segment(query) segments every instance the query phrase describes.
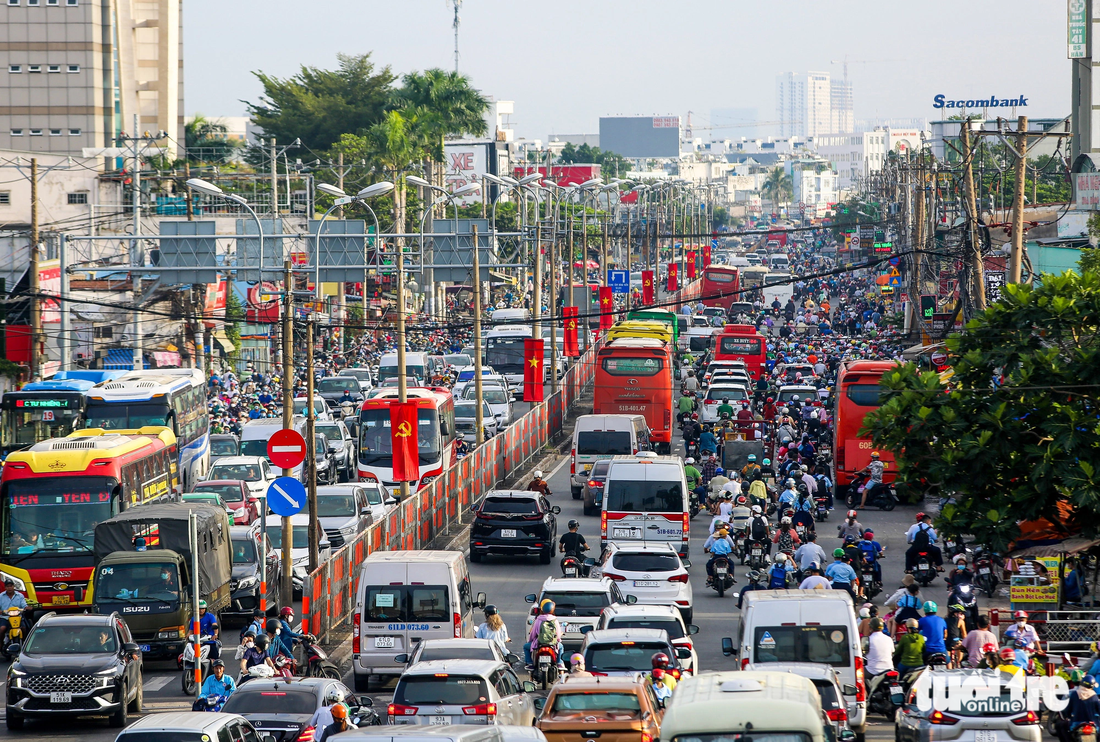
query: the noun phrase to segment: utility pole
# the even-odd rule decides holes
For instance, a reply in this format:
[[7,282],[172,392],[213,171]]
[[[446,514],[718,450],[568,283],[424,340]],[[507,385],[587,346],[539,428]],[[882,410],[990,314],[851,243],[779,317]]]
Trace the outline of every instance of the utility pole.
[[[344,163],[344,155],[342,151],[337,154],[337,186],[342,192],[344,188],[344,178],[345,174]],[[344,218],[342,205],[337,210],[337,218],[342,219]]]
[[[278,184],[276,139],[274,137],[270,139],[270,152],[271,164],[270,173],[272,193],[272,216],[273,222],[279,218]],[[260,281],[262,286],[262,265],[260,271]]]
[[[144,264],[140,242],[137,238],[141,233],[140,216],[140,200],[141,186],[140,181],[141,167],[139,153],[139,143],[142,138],[139,132],[139,117],[135,113],[134,118],[133,153],[133,231],[134,239],[131,243],[131,266],[139,266]],[[133,370],[140,370],[144,368],[142,347],[143,331],[140,307],[142,296],[142,274],[140,268],[131,273],[131,278],[134,308],[133,317],[134,334],[133,343]]]
[[1012,225],[1012,236],[1010,260],[1010,269],[1007,283],[1019,284],[1021,280],[1023,257],[1024,233],[1024,196],[1028,140],[1027,134],[1028,120],[1027,116],[1020,116],[1018,120],[1017,133],[1017,157],[1015,173],[1015,186],[1013,202]]
[[[291,261],[284,261],[284,286],[282,336],[283,370],[282,378],[283,404],[283,429],[293,429],[293,294]],[[282,518],[282,580],[280,600],[282,605],[293,605],[293,593],[292,526],[290,518]],[[292,476],[292,469],[282,469],[283,476]],[[310,399],[307,407],[313,403]]]
[[472,260],[474,295],[474,306],[473,331],[475,376],[474,380],[476,401],[475,426],[476,445],[480,447],[484,443],[483,428],[483,421],[482,355],[481,316],[481,290],[478,236],[477,225],[472,224]]
[[925,154],[922,149],[918,157],[916,182],[915,227],[915,247],[917,251],[913,255],[913,272],[910,282],[910,300],[915,320],[912,327],[919,328],[922,317],[920,313],[921,275],[923,254],[919,251],[925,250],[927,220],[925,208],[926,200],[924,162]]
[[979,216],[977,209],[973,176],[973,158],[969,119],[965,119],[960,125],[964,173],[964,180],[968,231],[971,253],[969,261],[973,272],[973,295],[971,299],[976,310],[981,311],[986,308],[984,281],[984,267],[981,254],[977,223]]
[[313,406],[314,386],[314,313],[307,322],[306,373],[306,429],[307,451],[312,453],[307,459],[307,496],[309,520],[309,543],[309,571],[313,572],[319,565],[319,541],[316,527],[317,521],[317,455],[327,455],[327,451],[318,451],[316,446],[315,413]]
[[[542,279],[541,234],[541,206],[537,197],[535,201],[536,211],[536,217],[534,249],[533,292],[533,304],[532,308],[533,320],[533,338],[542,339],[541,326],[541,301]],[[552,328],[551,335],[555,334]]]
[[[396,272],[395,277],[395,295],[397,308],[396,323],[396,338],[398,377],[398,402],[404,404],[407,400],[406,346],[405,327],[405,309],[403,244],[399,238],[395,238],[394,243],[396,252],[395,259]],[[401,500],[403,502],[409,497],[409,487],[407,481],[402,481],[400,484]],[[394,181],[396,187],[403,187],[404,183],[400,178],[400,174],[395,173]],[[399,202],[400,194],[394,192],[395,212]],[[403,217],[397,227],[398,232],[404,232]]]
[[558,350],[557,337],[558,321],[557,280],[559,268],[558,263],[557,238],[557,215],[555,207],[552,203],[548,211],[552,221],[550,244],[549,275],[549,304],[551,335],[551,361],[554,371],[551,375],[551,393],[556,394],[558,390]]
[[607,281],[609,265],[608,260],[609,255],[608,234],[608,226],[606,218],[604,224],[602,246],[602,268],[601,285],[606,287],[608,285]]
[[38,195],[37,191],[38,181],[37,158],[31,158],[31,220],[29,254],[30,258],[29,276],[30,282],[31,347],[30,360],[30,379],[34,381],[41,370],[40,348],[42,343],[41,301],[40,297],[39,260]]

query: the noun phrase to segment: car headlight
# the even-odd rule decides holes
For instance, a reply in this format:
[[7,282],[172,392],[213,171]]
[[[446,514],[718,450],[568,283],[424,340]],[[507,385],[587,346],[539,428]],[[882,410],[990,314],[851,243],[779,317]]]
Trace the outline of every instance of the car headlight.
[[13,666],[9,668],[8,677],[8,681],[9,687],[18,688],[23,688],[23,679],[27,674],[26,672],[19,670]]
[[356,526],[352,525],[339,529],[341,534],[345,536],[349,536],[354,535],[356,531]]
[[246,513],[246,507],[241,507],[232,511],[234,517],[245,517]]
[[238,585],[238,589],[245,589],[255,587],[258,583],[258,579],[254,576],[250,576],[244,578],[239,581]]
[[26,585],[24,581],[19,578],[4,571],[0,571],[0,582],[5,582],[10,580],[15,584],[15,589],[22,592],[26,592]]
[[182,636],[182,632],[178,629],[159,630],[156,636],[157,640],[169,640],[180,639]]

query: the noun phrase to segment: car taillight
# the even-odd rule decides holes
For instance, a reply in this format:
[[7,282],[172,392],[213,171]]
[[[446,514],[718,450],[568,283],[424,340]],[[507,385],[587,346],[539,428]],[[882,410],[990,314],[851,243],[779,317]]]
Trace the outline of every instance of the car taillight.
[[664,411],[663,420],[664,428],[669,429],[671,426],[671,410],[666,408]]
[[674,575],[667,579],[669,582],[688,583],[689,581],[689,575],[685,573],[680,575]]
[[626,580],[625,576],[620,575],[612,573],[603,572],[603,576],[617,582],[622,582]]
[[837,446],[835,454],[835,458],[836,464],[838,468],[843,469],[845,465],[845,450],[844,446]]
[[588,486],[593,488],[597,487],[602,488],[604,485],[602,481],[596,480],[588,480]]
[[690,530],[690,516],[689,512],[684,512],[682,519],[682,523],[683,539],[686,541],[688,538]]
[[463,713],[470,716],[481,715],[495,716],[497,713],[497,705],[494,703],[489,703],[467,707],[463,707]]
[[864,702],[866,699],[866,691],[864,683],[864,665],[862,657],[856,657],[854,661],[855,670],[856,692],[856,698],[857,702]]
[[741,670],[745,670],[748,665],[750,661],[748,658],[743,658],[741,661]]
[[387,712],[389,716],[410,716],[418,714],[418,707],[390,703]]
[[672,668],[667,671],[674,679],[679,680],[681,679],[681,673],[679,669]]
[[462,623],[461,616],[458,612],[453,614],[454,630],[454,638],[462,638]]
[[892,681],[897,679],[899,676],[899,672],[895,670],[890,670],[885,673],[887,679]]
[[571,462],[570,467],[570,471],[571,475],[576,475],[576,463],[575,459],[576,455],[576,449],[572,449],[570,454]]
[[[1027,725],[1038,724],[1040,720],[1038,715],[1033,711],[1029,710],[1023,715],[1012,719],[1012,723],[1016,725]],[[1095,726],[1088,724],[1080,728],[1080,733],[1087,735],[1095,733]],[[1085,726],[1093,727],[1087,731],[1085,730]]]
[[953,725],[958,723],[959,719],[945,714],[935,709],[928,718],[929,723],[940,725]]
[[601,513],[601,531],[603,539],[606,539],[607,535],[607,513],[604,509]]
[[640,742],[653,742],[653,736],[645,732],[642,732],[640,736]]
[[355,611],[353,618],[352,633],[352,648],[353,654],[360,654],[360,634],[361,628],[360,624],[361,618],[361,613]]
[[709,400],[709,399],[704,401],[705,406],[706,405],[715,405],[717,402],[717,400]]
[[839,708],[837,709],[833,709],[826,712],[829,719],[834,722],[847,721],[848,717],[847,712],[845,708]]
[[368,472],[360,472],[358,478],[360,482],[378,482],[377,478],[372,474]]
[[313,742],[315,735],[315,728],[312,726],[307,726],[301,730],[297,738],[297,742]]

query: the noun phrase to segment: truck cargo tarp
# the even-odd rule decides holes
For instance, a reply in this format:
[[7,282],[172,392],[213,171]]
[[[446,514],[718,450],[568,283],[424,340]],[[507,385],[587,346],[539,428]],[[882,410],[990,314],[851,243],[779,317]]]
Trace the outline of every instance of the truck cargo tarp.
[[118,551],[135,552],[134,539],[142,535],[146,540],[148,551],[153,552],[158,549],[169,549],[183,556],[190,570],[191,558],[188,530],[188,514],[195,511],[198,540],[198,565],[200,590],[206,592],[226,583],[231,575],[228,516],[224,510],[199,503],[160,503],[134,507],[96,526],[94,537],[94,552],[96,563],[111,553]]

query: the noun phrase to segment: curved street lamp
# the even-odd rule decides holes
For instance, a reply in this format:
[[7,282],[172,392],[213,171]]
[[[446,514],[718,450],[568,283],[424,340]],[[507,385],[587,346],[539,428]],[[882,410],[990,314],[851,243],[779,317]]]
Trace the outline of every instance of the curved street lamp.
[[317,186],[317,190],[336,198],[335,202],[323,215],[318,225],[314,240],[315,286],[319,302],[321,297],[321,284],[319,276],[320,264],[320,234],[327,219],[333,210],[352,203],[360,203],[368,209],[374,221],[376,239],[379,239],[380,231],[378,219],[372,208],[366,203],[366,199],[389,193],[394,187],[394,183],[383,181],[366,187],[358,192],[354,197],[349,195],[337,186],[323,183]]
[[197,178],[191,178],[186,181],[186,185],[191,189],[209,196],[219,197],[244,207],[251,215],[257,224],[259,244],[259,253],[258,282],[262,287],[263,274],[264,238],[262,224],[255,210],[248,204],[247,200],[236,194],[224,192],[221,188],[210,182]]

